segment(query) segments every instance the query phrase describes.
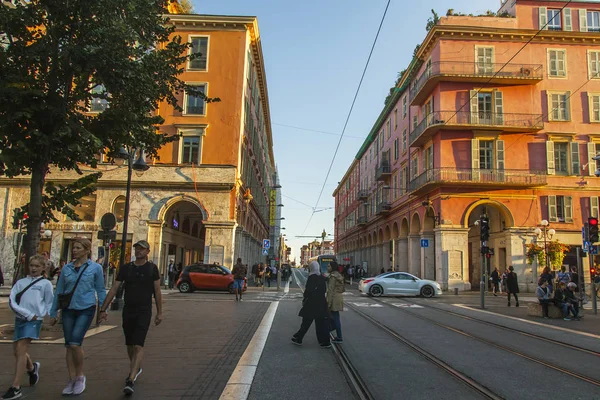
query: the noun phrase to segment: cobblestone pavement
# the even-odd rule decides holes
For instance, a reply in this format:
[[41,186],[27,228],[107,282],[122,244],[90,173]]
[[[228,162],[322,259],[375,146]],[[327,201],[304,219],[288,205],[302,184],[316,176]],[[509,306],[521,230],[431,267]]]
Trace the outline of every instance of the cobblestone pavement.
[[[260,295],[265,299],[258,299],[259,292],[249,291],[242,303],[236,303],[231,295],[216,292],[184,294],[173,292],[163,297],[164,301],[163,322],[159,327],[151,326],[146,343],[142,374],[136,383],[135,397],[142,399],[218,399],[237,363],[247,346],[269,305],[279,294]],[[119,312],[110,312],[108,324],[115,328],[87,338],[84,343],[85,356],[84,369],[87,379],[87,388],[81,399],[119,399],[123,397],[122,389],[129,370]],[[41,380],[35,388],[24,387],[24,398],[35,399],[60,399],[62,389],[68,378],[64,356],[64,347],[60,344],[46,344],[34,343],[29,351],[35,361],[41,361]],[[13,368],[12,344],[0,342],[0,390],[5,391],[12,381]],[[3,302],[0,306],[0,324],[10,329],[14,321],[7,304]]]

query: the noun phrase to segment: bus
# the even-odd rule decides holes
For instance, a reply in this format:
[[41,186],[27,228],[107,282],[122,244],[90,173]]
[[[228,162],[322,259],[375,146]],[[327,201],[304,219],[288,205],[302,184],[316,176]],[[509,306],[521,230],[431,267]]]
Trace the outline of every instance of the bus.
[[337,263],[336,256],[334,255],[320,255],[311,258],[308,260],[308,264],[309,264],[314,261],[318,262],[320,266],[321,274],[324,275],[328,273],[327,267],[328,267],[331,262],[336,261]]

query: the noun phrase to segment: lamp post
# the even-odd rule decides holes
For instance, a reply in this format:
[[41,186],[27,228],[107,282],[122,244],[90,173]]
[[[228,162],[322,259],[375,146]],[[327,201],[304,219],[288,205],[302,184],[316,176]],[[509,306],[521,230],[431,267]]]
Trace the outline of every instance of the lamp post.
[[[541,228],[537,227],[534,232],[537,240],[543,239],[544,241],[545,266],[549,266],[549,257],[548,252],[547,241],[551,240],[554,235],[555,235],[556,231],[549,227],[549,222],[544,219],[540,223]],[[536,266],[536,276],[538,272]]]
[[[123,218],[123,229],[121,243],[121,250],[119,260],[119,269],[125,264],[125,258],[127,238],[128,222],[130,202],[132,171],[136,170],[136,175],[140,176],[150,168],[146,163],[143,150],[139,149],[139,156],[137,160],[133,161],[138,150],[138,149],[134,147],[130,149],[122,148],[116,156],[115,158],[123,159],[127,161],[128,170],[126,188],[126,193]],[[119,310],[122,306],[123,287],[121,286],[117,292],[116,296],[111,306],[111,310]]]

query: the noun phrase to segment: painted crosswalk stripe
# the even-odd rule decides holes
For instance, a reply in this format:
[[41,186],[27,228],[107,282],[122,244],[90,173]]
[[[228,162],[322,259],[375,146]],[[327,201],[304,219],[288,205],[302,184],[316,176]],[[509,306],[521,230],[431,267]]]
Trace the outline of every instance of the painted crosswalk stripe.
[[383,307],[383,305],[374,303],[364,302],[350,302],[348,303],[358,307],[375,307],[373,308]]

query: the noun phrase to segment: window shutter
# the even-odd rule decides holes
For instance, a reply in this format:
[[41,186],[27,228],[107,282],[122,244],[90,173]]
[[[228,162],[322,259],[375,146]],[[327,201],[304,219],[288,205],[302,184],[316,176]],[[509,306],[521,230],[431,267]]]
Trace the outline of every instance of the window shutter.
[[470,96],[470,116],[471,124],[478,124],[479,122],[478,101],[478,95],[476,90],[470,90],[469,94]]
[[548,195],[548,218],[550,222],[558,222],[556,204],[556,196],[552,195]]
[[579,9],[579,27],[580,32],[586,32],[588,31],[587,24],[587,10],[585,9]]
[[572,201],[572,197],[570,196],[564,196],[564,210],[565,222],[573,222]]
[[592,158],[596,156],[596,143],[590,142],[587,143],[588,162],[588,166],[589,176],[595,176],[597,162]]
[[577,142],[571,142],[570,144],[571,156],[571,175],[579,175],[580,173],[580,164],[579,143]]
[[566,121],[570,121],[571,120],[570,113],[570,105],[571,91],[566,91],[564,95],[559,97],[564,97],[564,105],[565,113],[564,117]]
[[547,24],[548,20],[547,9],[546,7],[540,7],[538,8],[539,16],[539,29],[542,30],[542,29],[547,30]]
[[496,120],[495,124],[498,125],[503,125],[503,94],[502,92],[497,90],[498,91],[494,91],[495,113],[495,120]]
[[593,96],[589,93],[591,92],[587,92],[588,102],[588,113],[589,121],[590,123],[594,121],[593,102]]
[[597,218],[599,217],[599,197],[597,196],[593,196],[591,197],[590,198],[590,215]]
[[555,166],[554,147],[554,143],[551,141],[546,141],[546,145],[547,167],[547,174],[550,175],[554,175],[555,173]]
[[554,113],[552,105],[552,96],[553,96],[550,92],[546,91],[547,103],[547,107],[548,111],[547,116],[549,122],[553,121],[554,119],[553,117]]
[[572,12],[571,8],[566,8],[563,10],[564,18],[564,30],[567,31],[571,31],[573,30],[572,25]]
[[556,50],[547,49],[548,69],[548,74],[551,76],[557,76],[558,74],[558,55]]
[[495,145],[496,143],[496,166],[497,170],[502,171],[505,169],[505,165],[504,146],[504,141],[502,140],[496,140]]
[[472,155],[472,180],[479,180],[480,176],[480,157],[479,140],[477,139],[472,139],[471,141]]

